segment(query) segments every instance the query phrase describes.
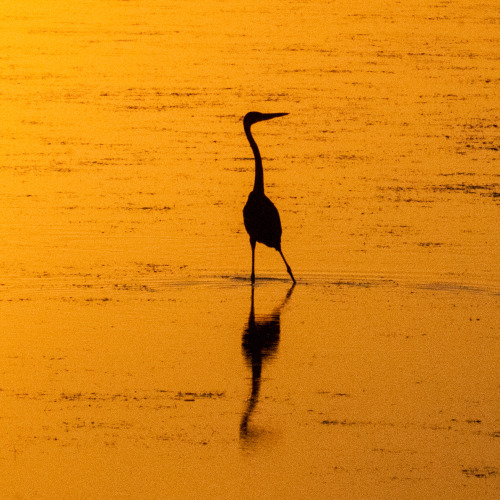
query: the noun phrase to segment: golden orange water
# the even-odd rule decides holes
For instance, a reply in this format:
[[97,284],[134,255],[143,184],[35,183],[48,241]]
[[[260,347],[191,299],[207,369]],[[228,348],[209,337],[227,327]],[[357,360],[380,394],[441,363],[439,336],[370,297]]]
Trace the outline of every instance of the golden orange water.
[[[9,1],[0,4],[0,326],[0,402],[0,498],[499,498],[499,228],[499,22],[496,2],[311,1],[307,2],[84,1],[77,3]],[[290,114],[252,127],[263,157],[266,192],[281,212],[283,250],[299,283],[293,290],[278,252],[258,245],[254,297],[256,331],[267,332],[266,342],[248,335],[251,305],[250,248],[240,212],[253,185],[253,159],[240,118],[249,110]]]

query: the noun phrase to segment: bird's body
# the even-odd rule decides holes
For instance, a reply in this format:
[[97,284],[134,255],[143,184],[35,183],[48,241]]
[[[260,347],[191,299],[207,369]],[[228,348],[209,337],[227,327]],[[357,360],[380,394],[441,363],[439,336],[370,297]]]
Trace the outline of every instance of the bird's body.
[[248,198],[247,202],[243,210],[244,222],[245,227],[250,237],[250,242],[252,250],[252,268],[251,281],[255,282],[254,262],[255,264],[255,246],[257,242],[264,244],[277,250],[283,258],[288,272],[294,283],[295,281],[290,267],[286,261],[281,249],[281,240],[282,230],[280,218],[278,210],[264,192],[263,171],[262,162],[259,150],[250,130],[251,125],[260,121],[286,115],[286,113],[265,114],[254,112],[250,112],[244,118],[244,129],[249,142],[255,157],[255,176],[254,187]]
[[263,193],[252,191],[249,195],[248,199],[243,211],[245,227],[248,233],[255,241],[266,245],[279,251],[281,248],[281,237],[282,231],[279,213],[277,209],[269,198]]

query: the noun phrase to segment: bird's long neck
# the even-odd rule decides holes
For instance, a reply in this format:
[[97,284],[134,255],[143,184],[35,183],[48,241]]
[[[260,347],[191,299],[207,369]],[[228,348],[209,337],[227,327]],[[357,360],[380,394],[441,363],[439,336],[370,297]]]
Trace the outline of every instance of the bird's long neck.
[[251,133],[250,129],[250,125],[245,125],[244,129],[248,140],[253,151],[255,159],[255,178],[253,191],[256,192],[264,193],[263,169],[261,156],[257,145]]

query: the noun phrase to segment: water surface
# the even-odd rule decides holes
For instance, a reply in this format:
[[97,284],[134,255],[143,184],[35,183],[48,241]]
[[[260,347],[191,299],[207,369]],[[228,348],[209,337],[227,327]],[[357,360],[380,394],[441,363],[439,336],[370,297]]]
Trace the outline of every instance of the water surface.
[[[445,2],[231,2],[84,1],[72,6],[53,0],[39,4],[13,2],[0,6],[1,46],[0,278],[1,342],[0,488],[5,498],[498,498],[498,435],[499,176],[498,169],[498,11],[495,3]],[[278,252],[257,246],[255,289],[249,283],[251,251],[240,213],[253,183],[253,162],[240,119],[249,110],[290,113],[285,117],[253,126],[264,160],[266,192],[279,208],[284,229],[282,247],[299,283],[293,289]]]

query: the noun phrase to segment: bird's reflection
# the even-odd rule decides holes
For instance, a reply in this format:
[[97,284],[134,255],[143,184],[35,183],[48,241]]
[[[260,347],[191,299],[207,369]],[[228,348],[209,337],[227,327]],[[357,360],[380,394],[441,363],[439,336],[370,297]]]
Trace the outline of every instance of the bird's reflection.
[[281,311],[290,298],[295,285],[293,284],[280,305],[276,307],[270,315],[260,316],[256,318],[255,313],[254,302],[255,286],[252,284],[251,293],[251,307],[248,322],[243,333],[242,342],[242,350],[247,364],[251,370],[252,375],[251,382],[251,390],[244,413],[243,413],[240,425],[240,439],[245,440],[247,443],[257,436],[249,428],[249,422],[258,401],[261,381],[262,366],[267,359],[274,357],[277,351],[280,337],[280,319]]

